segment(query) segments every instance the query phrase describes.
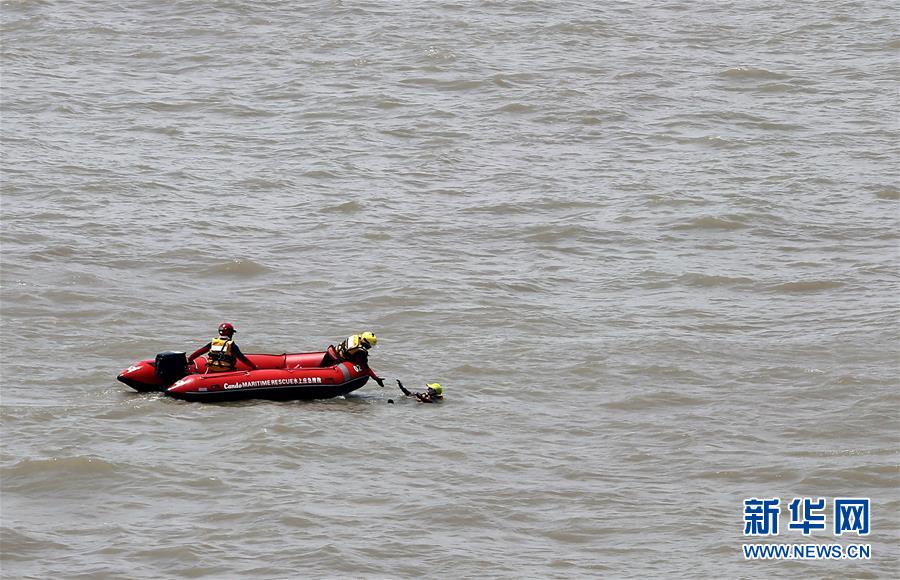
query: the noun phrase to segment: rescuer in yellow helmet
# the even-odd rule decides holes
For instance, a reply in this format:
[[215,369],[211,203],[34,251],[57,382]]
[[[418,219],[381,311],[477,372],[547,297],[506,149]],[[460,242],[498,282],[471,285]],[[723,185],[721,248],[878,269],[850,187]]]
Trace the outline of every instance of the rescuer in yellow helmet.
[[384,380],[376,374],[368,365],[368,355],[369,349],[373,348],[377,343],[377,338],[373,332],[366,331],[359,334],[353,334],[336,346],[330,345],[327,350],[327,354],[323,362],[323,366],[327,366],[333,358],[335,363],[348,362],[357,365],[365,369],[370,377],[376,381],[379,386],[384,387]]

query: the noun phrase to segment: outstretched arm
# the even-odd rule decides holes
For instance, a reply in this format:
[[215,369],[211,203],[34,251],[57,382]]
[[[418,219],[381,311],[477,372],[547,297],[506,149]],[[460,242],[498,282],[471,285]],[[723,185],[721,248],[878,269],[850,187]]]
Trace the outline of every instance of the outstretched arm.
[[367,374],[372,378],[378,383],[380,387],[384,387],[384,382],[382,378],[377,376],[377,375],[371,368],[367,366],[366,369]]
[[188,357],[188,363],[192,362],[193,360],[209,351],[211,347],[211,343],[207,343],[206,345],[198,349]]

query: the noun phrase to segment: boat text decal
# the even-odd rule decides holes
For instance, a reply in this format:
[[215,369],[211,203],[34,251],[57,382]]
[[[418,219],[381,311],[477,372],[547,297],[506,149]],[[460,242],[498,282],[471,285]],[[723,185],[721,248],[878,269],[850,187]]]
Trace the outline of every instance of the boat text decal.
[[275,379],[233,383],[224,383],[224,389],[233,389],[259,387],[306,384],[319,384],[323,381],[321,377],[306,377],[305,378]]

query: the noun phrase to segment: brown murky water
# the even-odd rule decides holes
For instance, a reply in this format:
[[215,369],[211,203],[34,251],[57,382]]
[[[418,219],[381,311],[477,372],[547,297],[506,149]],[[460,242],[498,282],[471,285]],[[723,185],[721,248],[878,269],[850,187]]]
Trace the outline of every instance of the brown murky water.
[[[900,395],[898,389],[898,16],[890,2],[604,4],[527,2],[316,2],[303,7],[271,2],[146,2],[2,2],[2,100],[2,574],[4,578],[252,578],[895,577],[900,571]],[[384,390],[371,384],[344,400],[203,405],[132,392],[114,378],[129,363],[168,349],[193,350],[225,319],[234,323],[244,352],[315,351],[352,332],[371,329],[380,335],[372,366],[390,381]],[[781,543],[871,543],[871,561],[750,562],[741,555],[744,498],[783,498]],[[795,497],[871,497],[872,531],[866,538],[788,530],[786,502]],[[399,400],[393,377],[411,386],[437,380],[446,387],[446,402],[431,407]]]

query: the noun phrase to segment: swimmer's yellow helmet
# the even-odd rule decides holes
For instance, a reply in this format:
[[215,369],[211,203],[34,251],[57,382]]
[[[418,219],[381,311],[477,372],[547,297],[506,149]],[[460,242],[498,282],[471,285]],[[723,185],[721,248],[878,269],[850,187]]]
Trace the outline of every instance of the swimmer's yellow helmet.
[[442,396],[443,390],[442,385],[439,383],[430,383],[426,385],[429,389],[433,390],[436,395]]

